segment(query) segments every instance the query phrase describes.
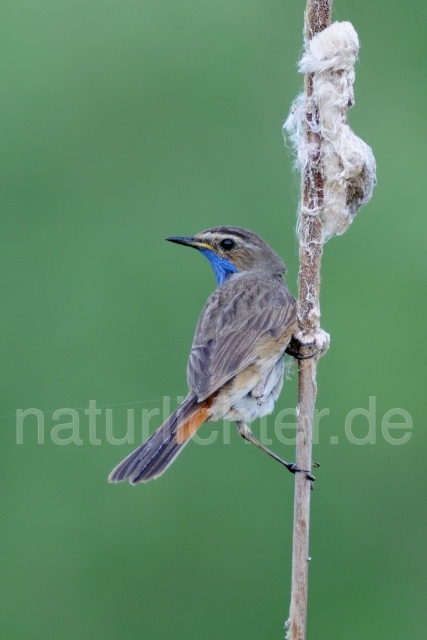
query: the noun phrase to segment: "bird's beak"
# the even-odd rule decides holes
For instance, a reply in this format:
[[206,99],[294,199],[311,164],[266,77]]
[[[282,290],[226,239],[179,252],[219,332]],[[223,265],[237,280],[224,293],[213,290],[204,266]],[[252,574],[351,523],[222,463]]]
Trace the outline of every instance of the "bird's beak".
[[208,249],[212,250],[212,247],[208,244],[197,240],[193,237],[169,237],[165,240],[172,242],[188,246],[199,249]]

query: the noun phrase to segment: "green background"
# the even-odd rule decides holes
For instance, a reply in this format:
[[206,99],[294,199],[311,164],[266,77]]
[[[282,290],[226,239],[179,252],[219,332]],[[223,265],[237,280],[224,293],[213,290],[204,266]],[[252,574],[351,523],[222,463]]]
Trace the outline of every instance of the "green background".
[[[106,443],[105,410],[112,407],[115,437],[125,436],[126,408],[134,408],[137,439],[142,409],[157,408],[163,395],[186,394],[186,363],[198,315],[215,282],[207,261],[196,253],[164,242],[165,236],[190,234],[218,224],[233,224],[256,230],[286,259],[290,289],[296,292],[297,246],[294,232],[298,185],[280,129],[303,80],[295,68],[302,46],[303,1],[96,0],[4,0],[0,11],[2,272],[1,389],[1,638],[92,639],[282,638],[289,599],[294,478],[231,431],[231,444],[191,445],[162,479],[144,486],[108,485],[107,473],[133,448]],[[331,414],[323,419],[313,457],[321,462],[312,502],[309,638],[424,638],[426,625],[426,432],[422,418],[425,308],[422,303],[425,266],[425,151],[421,141],[425,123],[425,4],[375,1],[336,0],[334,19],[353,21],[362,42],[351,125],[375,150],[379,186],[346,235],[327,243],[322,270],[322,323],[332,338],[330,351],[319,365],[318,409],[329,408]],[[353,408],[368,408],[369,396],[376,397],[376,443],[356,447],[344,434],[344,418]],[[414,424],[410,441],[400,447],[386,443],[381,432],[382,416],[395,407],[408,411]],[[63,407],[78,408],[81,445],[52,443],[52,427],[71,418],[53,419],[52,412]],[[26,418],[23,444],[16,444],[15,412],[32,406],[45,412],[45,445],[37,444],[35,418]],[[91,398],[103,407],[96,427],[100,445],[90,444],[86,408]],[[296,404],[295,374],[268,421],[270,437],[276,412]],[[354,419],[353,432],[360,438],[367,434],[367,418]],[[295,452],[274,439],[273,449],[291,461]],[[208,438],[213,426],[205,425],[200,435]]]

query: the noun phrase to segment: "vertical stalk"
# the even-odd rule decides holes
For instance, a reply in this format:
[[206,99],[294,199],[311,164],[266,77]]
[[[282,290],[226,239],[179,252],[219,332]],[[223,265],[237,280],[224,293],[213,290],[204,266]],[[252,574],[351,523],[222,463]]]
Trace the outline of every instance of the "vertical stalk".
[[[299,323],[302,336],[315,336],[320,328],[320,269],[323,246],[323,226],[320,214],[323,203],[323,180],[321,168],[321,134],[313,132],[306,126],[305,137],[310,149],[308,160],[302,172],[302,198],[300,210],[300,267],[298,280],[299,298]],[[289,640],[306,640],[308,585],[310,503],[311,484],[303,474],[296,474],[295,485],[291,598],[288,635]],[[317,388],[316,379],[317,357],[299,361],[298,422],[296,444],[296,463],[300,468],[310,470],[312,462],[312,426]],[[331,20],[332,0],[307,0],[305,19],[305,37],[307,41],[328,26]],[[311,74],[307,73],[305,77],[305,116],[308,122],[314,118],[318,121],[317,109],[312,100],[312,83]]]

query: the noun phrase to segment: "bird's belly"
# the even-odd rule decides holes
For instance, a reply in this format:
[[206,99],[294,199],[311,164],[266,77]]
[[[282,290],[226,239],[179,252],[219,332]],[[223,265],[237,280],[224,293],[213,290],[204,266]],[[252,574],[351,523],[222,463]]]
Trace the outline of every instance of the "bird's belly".
[[254,364],[238,374],[230,384],[219,393],[212,406],[212,413],[209,421],[216,421],[224,418],[231,421],[242,420],[250,422],[259,417],[270,414],[274,410],[274,405],[282,389],[284,372],[284,357],[282,356],[273,365],[266,374],[260,371]]

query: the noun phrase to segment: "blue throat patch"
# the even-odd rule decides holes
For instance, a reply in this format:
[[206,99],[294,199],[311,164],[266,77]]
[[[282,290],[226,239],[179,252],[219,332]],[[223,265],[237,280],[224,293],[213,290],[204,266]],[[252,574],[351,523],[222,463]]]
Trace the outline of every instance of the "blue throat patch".
[[228,279],[233,273],[237,273],[237,268],[230,262],[224,258],[222,258],[212,251],[208,249],[199,249],[201,253],[205,255],[208,259],[213,269],[218,285],[220,285]]

